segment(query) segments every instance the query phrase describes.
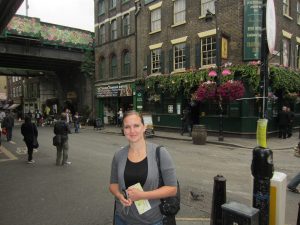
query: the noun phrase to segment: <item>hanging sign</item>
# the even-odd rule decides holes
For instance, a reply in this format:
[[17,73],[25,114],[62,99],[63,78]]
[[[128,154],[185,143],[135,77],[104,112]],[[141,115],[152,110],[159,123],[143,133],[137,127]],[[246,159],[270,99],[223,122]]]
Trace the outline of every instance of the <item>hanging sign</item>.
[[276,18],[274,2],[273,0],[269,0],[267,1],[266,16],[266,29],[268,46],[270,54],[273,54],[275,48],[276,36]]
[[262,1],[254,0],[244,0],[245,3],[244,8],[244,40],[243,44],[244,44],[243,48],[244,52],[243,59],[246,60],[259,60],[260,58],[261,35],[262,13],[262,8],[263,4]]

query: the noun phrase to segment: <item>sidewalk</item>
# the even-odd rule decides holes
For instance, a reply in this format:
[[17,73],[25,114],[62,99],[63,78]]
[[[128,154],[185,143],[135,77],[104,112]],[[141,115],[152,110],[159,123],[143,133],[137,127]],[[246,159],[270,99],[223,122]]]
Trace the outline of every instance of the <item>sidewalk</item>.
[[[207,138],[206,144],[222,145],[225,146],[239,148],[252,149],[257,146],[256,139],[247,138],[243,137],[224,137],[224,141],[218,141],[218,136],[212,136],[208,135]],[[267,139],[267,143],[268,147],[272,150],[285,150],[292,149],[298,144],[299,140],[299,135],[298,131],[294,131],[293,136],[290,138],[284,139],[280,139],[276,137],[272,137]],[[179,132],[165,131],[155,131],[154,137],[186,141],[192,143],[192,137],[187,136],[187,133],[182,136]],[[96,131],[102,133],[108,133],[117,134],[121,135],[121,128],[113,126],[105,126],[103,129]],[[93,129],[93,127],[84,127],[87,129]]]

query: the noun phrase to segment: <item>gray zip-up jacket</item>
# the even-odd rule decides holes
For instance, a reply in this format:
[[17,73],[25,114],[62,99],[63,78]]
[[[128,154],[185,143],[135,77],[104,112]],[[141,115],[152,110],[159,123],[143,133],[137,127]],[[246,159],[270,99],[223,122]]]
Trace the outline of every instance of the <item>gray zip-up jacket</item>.
[[[162,220],[162,215],[159,208],[160,199],[148,200],[151,206],[150,210],[141,215],[140,216],[134,204],[131,205],[130,209],[123,210],[123,207],[120,201],[116,198],[116,214],[120,216],[127,224],[134,225],[149,225]],[[112,161],[110,181],[111,184],[119,184],[120,191],[125,188],[124,173],[125,168],[128,155],[129,146],[126,146],[119,151],[115,153],[114,157]],[[159,185],[159,175],[156,158],[156,149],[158,145],[151,143],[147,143],[147,150],[148,172],[147,178],[143,188],[144,191],[148,191],[157,189]],[[161,147],[160,154],[160,161],[161,171],[164,183],[167,186],[173,186],[177,187],[177,181],[175,169],[174,164],[170,155],[167,150],[163,147]],[[126,212],[128,210],[128,216]]]

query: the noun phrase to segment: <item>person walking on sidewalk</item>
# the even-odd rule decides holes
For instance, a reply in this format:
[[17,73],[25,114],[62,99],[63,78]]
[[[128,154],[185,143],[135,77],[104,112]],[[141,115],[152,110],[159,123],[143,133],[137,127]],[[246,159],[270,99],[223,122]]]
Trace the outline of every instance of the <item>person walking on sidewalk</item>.
[[182,135],[186,132],[190,133],[189,134],[190,137],[191,135],[192,127],[191,112],[189,108],[187,106],[183,111],[183,115],[181,119],[182,121],[182,126],[181,135]]
[[58,145],[56,145],[57,151],[56,164],[57,166],[62,165],[69,165],[72,163],[68,161],[68,152],[69,148],[68,141],[68,134],[70,133],[70,129],[66,121],[67,118],[65,113],[62,113],[60,118],[61,119],[57,121],[54,126],[54,134],[59,137],[59,141],[60,140]]
[[33,146],[34,139],[37,139],[38,135],[38,131],[36,126],[35,124],[31,122],[31,117],[27,116],[26,115],[24,123],[21,126],[21,134],[23,135],[24,139],[24,141],[26,144],[28,152],[28,159],[27,163],[30,164],[34,163],[35,162],[33,159],[33,152],[34,144]]
[[290,138],[292,135],[293,125],[294,119],[295,117],[294,112],[291,111],[290,107],[287,107],[288,122],[287,129],[287,138]]
[[7,112],[5,118],[3,120],[3,127],[7,128],[6,129],[6,134],[7,140],[8,142],[12,140],[12,132],[14,125],[14,119],[11,113]]
[[288,107],[284,106],[282,107],[282,111],[278,113],[278,118],[279,132],[279,136],[277,137],[281,138],[286,139],[287,133],[287,129],[289,118],[288,120],[287,108]]
[[[115,196],[115,212],[114,217],[115,225],[127,225],[131,224],[148,225],[163,225],[163,216],[160,211],[160,199],[176,195],[177,189],[177,182],[175,169],[173,161],[170,155],[166,149],[162,147],[160,152],[161,156],[161,172],[165,186],[159,187],[159,173],[156,158],[156,151],[157,145],[151,143],[147,143],[144,137],[145,127],[142,116],[135,111],[129,111],[124,114],[123,123],[124,134],[128,141],[129,145],[116,152],[112,160],[109,190]],[[151,207],[145,212],[140,214],[135,203],[140,200],[148,200]],[[143,190],[136,188],[136,186],[140,186]]]

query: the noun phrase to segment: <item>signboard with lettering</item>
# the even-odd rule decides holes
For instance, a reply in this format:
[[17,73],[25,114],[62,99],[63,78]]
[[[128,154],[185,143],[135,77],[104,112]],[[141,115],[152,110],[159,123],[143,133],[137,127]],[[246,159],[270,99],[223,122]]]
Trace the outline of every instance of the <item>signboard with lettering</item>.
[[131,84],[124,84],[120,85],[116,85],[108,86],[97,87],[97,96],[98,98],[105,97],[110,97],[127,96],[132,96],[133,94]]
[[243,48],[244,52],[243,59],[246,60],[259,60],[260,58],[261,35],[262,12],[262,7],[263,1],[259,0],[244,0],[244,44]]

